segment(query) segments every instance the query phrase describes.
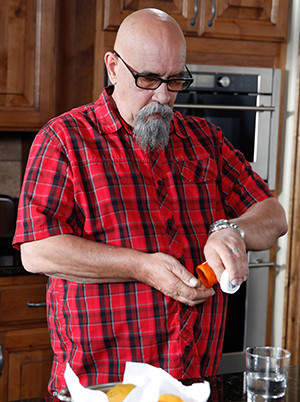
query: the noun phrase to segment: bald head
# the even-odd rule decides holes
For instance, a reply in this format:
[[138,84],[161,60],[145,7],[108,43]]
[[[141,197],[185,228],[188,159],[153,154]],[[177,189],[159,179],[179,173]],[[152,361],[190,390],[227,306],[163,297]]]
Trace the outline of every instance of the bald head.
[[115,43],[115,50],[125,55],[129,54],[133,52],[140,55],[144,52],[152,52],[156,50],[169,48],[170,50],[176,48],[183,62],[185,62],[186,52],[186,42],[182,31],[178,23],[170,16],[166,13],[160,10],[152,8],[139,10],[129,15],[122,23],[118,31]]
[[114,47],[116,53],[106,52],[105,61],[110,82],[114,85],[112,96],[119,113],[128,124],[135,126],[135,120],[141,109],[151,106],[152,120],[162,120],[163,111],[152,110],[152,105],[160,105],[167,106],[172,109],[176,98],[177,93],[169,90],[165,82],[155,89],[148,90],[136,84],[136,76],[143,76],[151,82],[151,77],[159,78],[165,80],[182,78],[185,74],[186,44],[182,30],[176,21],[166,13],[156,9],[142,9],[131,14],[124,20],[118,31]]

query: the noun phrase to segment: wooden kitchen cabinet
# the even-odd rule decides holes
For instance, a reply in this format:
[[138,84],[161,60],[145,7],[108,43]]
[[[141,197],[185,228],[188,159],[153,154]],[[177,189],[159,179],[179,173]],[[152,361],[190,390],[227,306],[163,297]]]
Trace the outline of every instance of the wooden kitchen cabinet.
[[45,305],[46,295],[46,286],[47,278],[39,275],[26,275],[20,276],[4,277],[0,278],[0,343],[2,347],[3,365],[0,378],[0,401],[13,401],[22,399],[26,399],[48,395],[47,387],[53,358],[53,353],[51,348],[46,320],[46,309]]
[[[263,41],[276,41],[285,42],[287,35],[287,28],[289,8],[289,0],[283,0],[214,0],[215,4],[215,14],[214,19],[212,13],[212,1],[208,0],[201,0],[200,17],[198,28],[198,32],[199,36],[220,38],[247,39]],[[208,23],[212,20],[211,27]]]
[[104,21],[103,30],[117,30],[123,19],[131,13],[139,9],[150,7],[157,8],[166,12],[171,15],[177,20],[185,34],[197,34],[197,28],[196,21],[199,21],[199,18],[195,20],[195,24],[189,22],[194,18],[195,11],[194,7],[195,5],[194,1],[176,0],[165,1],[161,0],[154,1],[148,0],[143,0],[139,1],[131,0],[124,2],[120,0],[104,0]]
[[48,382],[53,358],[53,354],[49,344],[49,337],[47,328],[36,328],[16,331],[10,331],[6,333],[3,346],[4,352],[4,363],[6,359],[8,372],[6,390],[3,401],[13,401],[45,396],[49,395],[47,389]]
[[55,16],[56,0],[0,0],[0,122],[0,129],[15,130],[31,130],[39,128],[53,116],[55,59]]
[[120,0],[105,0],[103,30],[116,30],[124,18],[131,13],[136,10],[148,7],[155,7],[167,12],[177,20],[186,36],[201,36],[211,38],[222,38],[260,40],[261,41],[285,41],[287,33],[287,24],[288,18],[289,0],[194,0],[172,0],[168,1],[158,0],[153,1],[149,0],[129,0],[125,2]]

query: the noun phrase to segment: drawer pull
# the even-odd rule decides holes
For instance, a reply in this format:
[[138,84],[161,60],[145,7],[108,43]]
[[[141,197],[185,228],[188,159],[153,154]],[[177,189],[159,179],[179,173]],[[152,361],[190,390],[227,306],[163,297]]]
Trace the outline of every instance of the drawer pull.
[[28,301],[27,306],[31,308],[32,307],[46,307],[46,302],[40,303],[29,302]]

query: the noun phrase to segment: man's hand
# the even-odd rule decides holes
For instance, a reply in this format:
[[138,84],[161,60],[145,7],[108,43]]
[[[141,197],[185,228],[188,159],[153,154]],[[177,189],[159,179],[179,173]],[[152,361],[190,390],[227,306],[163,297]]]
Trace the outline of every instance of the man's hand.
[[184,267],[180,263],[180,262],[171,256],[161,253],[155,253],[153,254],[144,254],[142,264],[142,268],[140,271],[142,276],[140,279],[138,273],[135,273],[135,277],[141,282],[143,282],[155,288],[164,294],[182,303],[192,306],[202,303],[215,293],[213,288],[207,288]]
[[243,240],[237,231],[231,228],[227,228],[212,233],[208,238],[207,242],[204,248],[204,252],[206,259],[213,270],[214,270],[219,282],[225,267],[228,271],[230,282],[234,285],[240,285],[243,281],[247,280],[249,271],[248,268],[248,263],[245,244]]

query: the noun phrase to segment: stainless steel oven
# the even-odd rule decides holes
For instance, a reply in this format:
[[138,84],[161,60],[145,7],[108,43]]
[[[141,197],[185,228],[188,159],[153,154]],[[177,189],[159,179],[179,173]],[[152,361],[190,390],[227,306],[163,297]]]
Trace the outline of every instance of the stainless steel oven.
[[251,68],[232,66],[215,66],[193,65],[189,64],[188,67],[194,78],[194,82],[188,90],[178,94],[174,108],[182,113],[205,118],[214,124],[220,126],[225,135],[236,148],[241,150],[254,169],[268,184],[271,190],[275,189],[277,151],[278,143],[278,133],[280,98],[281,70],[268,68]]

